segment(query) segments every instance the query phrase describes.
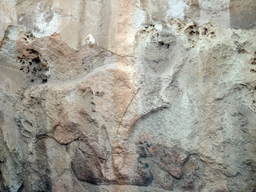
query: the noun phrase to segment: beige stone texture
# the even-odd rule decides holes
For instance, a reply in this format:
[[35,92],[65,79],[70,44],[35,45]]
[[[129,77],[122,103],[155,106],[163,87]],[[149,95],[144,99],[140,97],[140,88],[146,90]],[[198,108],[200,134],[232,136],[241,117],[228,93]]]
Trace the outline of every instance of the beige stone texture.
[[166,191],[181,192],[189,191],[200,192],[254,192],[256,188],[256,32],[255,4],[253,0],[62,0],[0,0],[0,192],[88,192],[136,192],[145,191],[162,192]]

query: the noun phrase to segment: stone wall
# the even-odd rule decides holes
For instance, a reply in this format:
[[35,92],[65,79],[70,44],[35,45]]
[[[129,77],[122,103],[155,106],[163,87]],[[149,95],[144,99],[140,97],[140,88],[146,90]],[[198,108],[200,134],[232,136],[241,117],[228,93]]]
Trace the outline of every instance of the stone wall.
[[256,186],[256,4],[252,0],[79,0],[0,0],[0,192],[37,192],[41,191],[68,192],[96,191],[103,192],[169,191],[180,192],[186,191],[203,192],[255,192]]

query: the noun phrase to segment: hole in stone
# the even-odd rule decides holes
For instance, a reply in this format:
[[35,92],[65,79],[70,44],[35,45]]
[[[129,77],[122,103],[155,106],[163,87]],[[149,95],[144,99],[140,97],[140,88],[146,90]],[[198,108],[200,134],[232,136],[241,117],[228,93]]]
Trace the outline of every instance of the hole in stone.
[[36,74],[37,70],[36,68],[33,68],[33,72],[31,73]]
[[47,79],[43,79],[42,82],[43,83],[47,83],[48,80]]
[[40,63],[40,61],[39,57],[35,58],[32,60],[36,63]]
[[34,79],[31,79],[31,82],[34,82]]
[[206,34],[208,30],[207,28],[204,28],[204,34]]
[[160,41],[159,44],[159,46],[164,46],[164,42],[162,41]]
[[38,52],[32,49],[28,50],[30,51],[30,54],[36,54]]
[[196,34],[194,33],[196,32],[192,31],[188,33],[190,34],[188,35],[191,35]]

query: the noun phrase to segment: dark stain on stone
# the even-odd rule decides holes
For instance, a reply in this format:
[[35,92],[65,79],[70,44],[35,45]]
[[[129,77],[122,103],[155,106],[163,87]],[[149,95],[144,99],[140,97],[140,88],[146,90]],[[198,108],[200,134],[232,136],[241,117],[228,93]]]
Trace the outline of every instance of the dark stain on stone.
[[34,186],[34,189],[39,189],[43,191],[52,191],[52,186],[51,179],[49,175],[51,174],[50,171],[49,166],[50,168],[48,161],[46,143],[46,139],[40,139],[36,144],[36,156],[37,158],[35,164],[36,165],[38,170],[40,171],[36,174],[38,174],[38,178],[41,178],[37,180],[37,186]]
[[245,1],[237,0],[230,0],[230,24],[232,28],[239,29],[251,29],[256,27],[256,5],[255,0],[249,0]]
[[1,110],[0,113],[0,127],[4,122],[4,114]]
[[47,83],[48,80],[47,79],[43,79],[42,82],[43,84]]
[[4,181],[3,176],[1,170],[0,171],[0,191],[3,192],[7,192],[7,191],[4,186]]
[[[175,146],[171,148],[162,145],[149,143],[146,141],[142,141],[137,144],[138,162],[138,166],[137,171],[138,175],[132,184],[142,186],[148,186],[152,184],[154,179],[160,182],[160,187],[166,189],[170,190],[174,188],[180,189],[182,191],[201,191],[205,187],[205,183],[202,179],[202,174],[204,174],[204,169],[206,165],[203,161],[200,160],[199,156],[195,155],[188,154],[181,149]],[[164,180],[159,180],[156,175],[163,173],[167,174],[168,178]]]
[[103,179],[103,175],[102,174],[100,165],[99,160],[90,145],[84,143],[83,148],[82,150],[77,150],[77,152],[74,158],[71,163],[71,166],[78,180],[83,181],[94,184],[98,184],[102,183]]
[[23,184],[22,182],[22,184],[18,190],[17,192],[23,192],[25,188]]
[[246,51],[241,44],[240,45],[238,41],[233,42],[235,43],[236,47],[236,51],[239,53],[246,53]]
[[148,175],[147,173],[144,173],[144,177],[145,179],[143,183],[142,184],[138,184],[138,186],[147,186],[151,185],[154,178],[153,174],[151,174],[153,173],[149,171]]

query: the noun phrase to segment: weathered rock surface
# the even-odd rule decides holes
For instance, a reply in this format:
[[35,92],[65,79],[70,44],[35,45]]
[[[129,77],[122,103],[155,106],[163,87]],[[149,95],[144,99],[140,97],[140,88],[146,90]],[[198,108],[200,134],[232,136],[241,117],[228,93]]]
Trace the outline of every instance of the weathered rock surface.
[[19,192],[54,191],[58,192],[87,191],[123,191],[128,192],[145,191],[246,192],[256,192],[256,21],[255,2],[251,0],[218,0],[214,1],[204,0],[118,0],[76,0],[72,1],[58,0],[0,0],[0,192]]

